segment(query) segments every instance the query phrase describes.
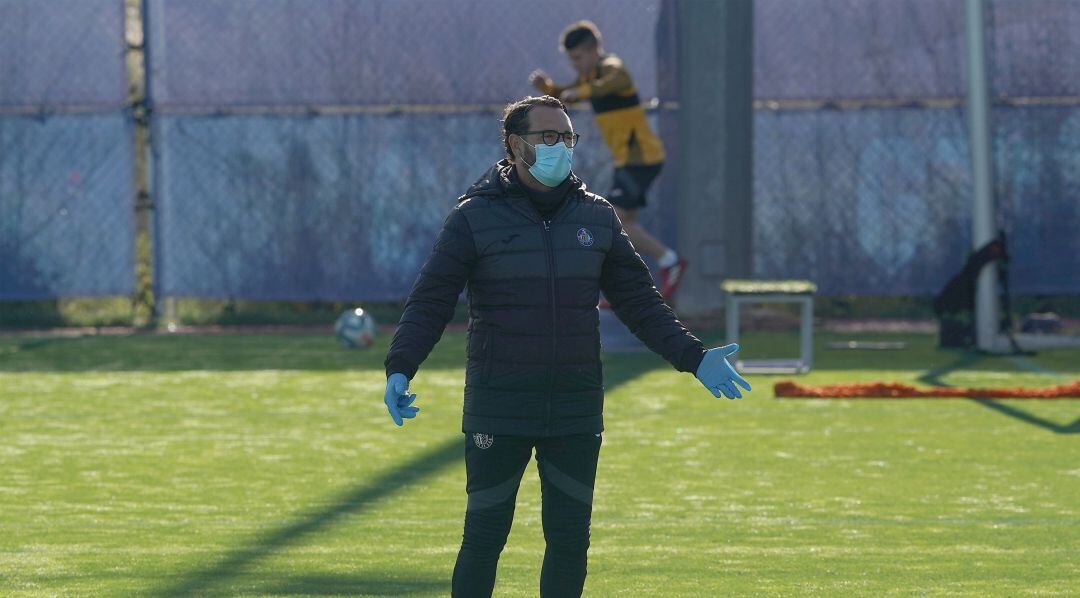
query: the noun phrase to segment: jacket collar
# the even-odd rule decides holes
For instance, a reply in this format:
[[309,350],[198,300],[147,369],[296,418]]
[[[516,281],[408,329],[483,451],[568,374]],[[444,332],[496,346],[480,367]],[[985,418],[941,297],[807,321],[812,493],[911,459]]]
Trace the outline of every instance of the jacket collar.
[[[464,195],[459,198],[459,203],[471,197],[487,196],[493,199],[517,197],[528,201],[525,191],[517,184],[511,181],[509,174],[513,167],[508,159],[502,159],[493,165],[470,186]],[[585,183],[572,172],[569,176],[571,180],[571,185],[568,191],[568,200],[576,194],[583,194],[586,189]]]

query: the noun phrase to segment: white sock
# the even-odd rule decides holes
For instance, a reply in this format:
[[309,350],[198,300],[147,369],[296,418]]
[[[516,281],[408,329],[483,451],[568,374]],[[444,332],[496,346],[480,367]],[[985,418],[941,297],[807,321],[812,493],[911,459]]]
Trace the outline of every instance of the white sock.
[[657,263],[660,268],[667,268],[676,265],[678,262],[678,256],[676,252],[669,248],[665,252],[660,258]]

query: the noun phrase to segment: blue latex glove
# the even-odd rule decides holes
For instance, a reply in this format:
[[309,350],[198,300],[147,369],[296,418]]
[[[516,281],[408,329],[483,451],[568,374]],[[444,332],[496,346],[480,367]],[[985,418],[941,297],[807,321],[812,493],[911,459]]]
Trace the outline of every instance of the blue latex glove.
[[711,349],[706,352],[695,374],[699,380],[716,398],[720,398],[721,394],[729,399],[740,399],[743,395],[737,386],[741,386],[747,391],[751,390],[749,383],[736,372],[726,358],[739,350],[739,344],[730,344],[725,346]]
[[384,399],[388,411],[395,424],[399,426],[403,426],[403,419],[412,419],[420,409],[412,404],[417,394],[408,394],[409,381],[402,373],[395,373],[388,376]]

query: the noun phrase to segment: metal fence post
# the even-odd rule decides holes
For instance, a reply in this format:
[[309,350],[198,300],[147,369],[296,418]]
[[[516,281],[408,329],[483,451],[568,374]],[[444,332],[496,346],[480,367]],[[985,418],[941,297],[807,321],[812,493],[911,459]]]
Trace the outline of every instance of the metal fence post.
[[129,92],[128,104],[134,130],[133,184],[135,199],[135,294],[133,298],[133,325],[153,327],[157,320],[157,308],[155,300],[153,256],[155,252],[151,227],[151,211],[153,207],[149,178],[150,109],[148,101],[146,76],[148,60],[146,49],[145,4],[144,0],[125,0],[125,36],[127,44],[127,65]]
[[749,0],[731,0],[724,2],[700,2],[686,1],[678,3],[679,53],[679,140],[677,172],[678,190],[678,248],[691,263],[679,295],[680,313],[689,314],[713,311],[724,305],[720,285],[724,278],[750,277],[752,266],[752,175],[753,65],[752,60],[753,2]]

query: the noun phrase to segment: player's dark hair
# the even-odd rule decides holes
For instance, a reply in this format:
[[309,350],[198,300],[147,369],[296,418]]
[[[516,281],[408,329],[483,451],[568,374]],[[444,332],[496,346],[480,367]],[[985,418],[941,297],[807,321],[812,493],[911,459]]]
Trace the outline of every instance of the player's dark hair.
[[568,51],[584,44],[600,45],[601,35],[596,25],[592,22],[588,20],[582,20],[571,24],[562,33],[560,39],[560,44],[563,51]]
[[502,121],[503,125],[503,143],[508,156],[512,159],[515,157],[509,141],[509,136],[513,134],[521,135],[529,130],[528,113],[536,106],[544,106],[561,109],[569,115],[565,105],[560,99],[547,95],[535,97],[531,96],[510,103],[504,108]]

